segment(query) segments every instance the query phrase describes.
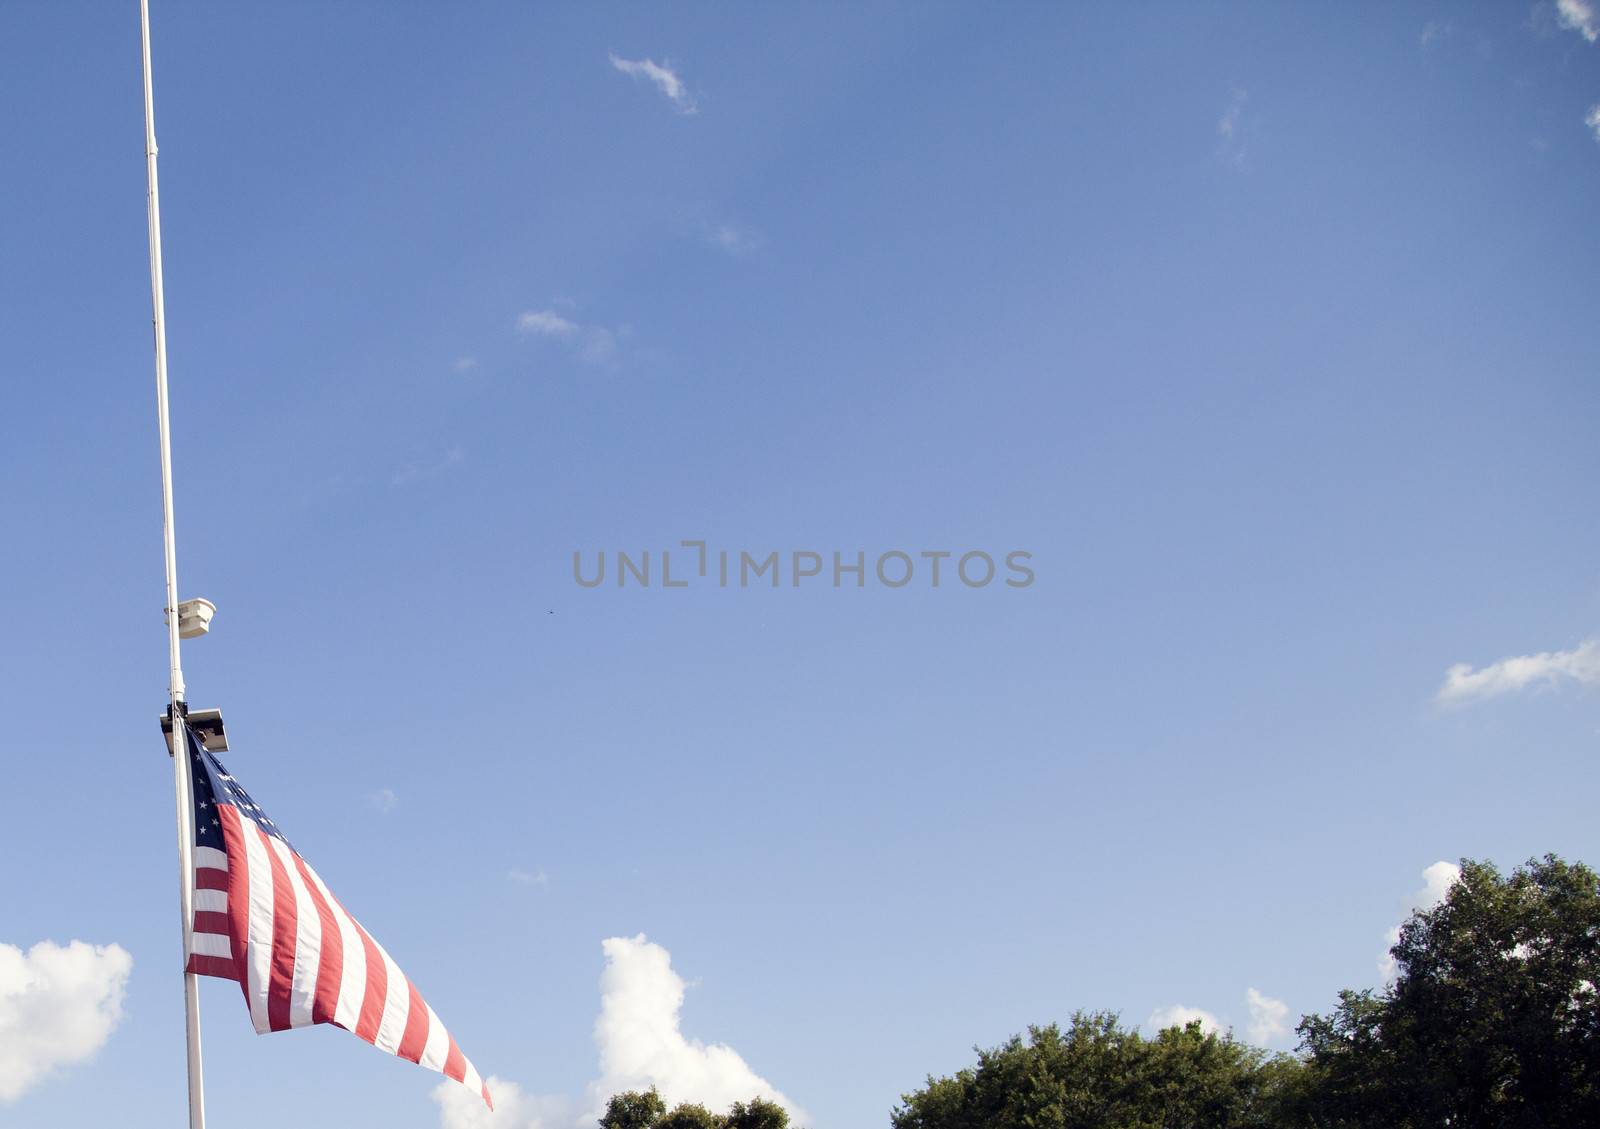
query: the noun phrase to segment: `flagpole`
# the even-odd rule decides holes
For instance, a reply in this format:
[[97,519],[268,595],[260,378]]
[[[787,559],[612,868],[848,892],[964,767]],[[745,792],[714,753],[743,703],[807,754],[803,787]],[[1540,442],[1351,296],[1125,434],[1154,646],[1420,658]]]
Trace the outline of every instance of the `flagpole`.
[[188,751],[184,714],[185,688],[181,669],[167,372],[156,143],[154,125],[148,0],[140,0],[141,40],[148,196],[147,200],[157,402],[161,456],[165,569],[166,611],[169,652],[169,686],[180,881],[180,902],[186,1037],[189,1121],[190,1129],[204,1129],[205,1122],[197,976],[187,971],[189,939],[193,921],[193,834]]

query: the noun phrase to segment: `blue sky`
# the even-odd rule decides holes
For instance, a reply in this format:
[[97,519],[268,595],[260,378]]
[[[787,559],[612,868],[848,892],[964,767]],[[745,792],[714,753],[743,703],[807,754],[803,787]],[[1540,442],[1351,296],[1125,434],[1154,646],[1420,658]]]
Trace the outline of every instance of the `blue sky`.
[[[218,5],[155,0],[154,26],[182,591],[219,604],[213,635],[185,647],[191,702],[227,711],[235,772],[418,984],[475,1061],[516,1099],[491,1123],[432,1096],[438,1080],[327,1028],[257,1039],[232,984],[203,986],[210,1111],[218,1125],[278,1126],[314,1100],[329,1124],[569,1129],[608,1082],[654,1080],[670,1092],[749,1081],[706,1066],[717,1043],[824,1129],[882,1126],[898,1094],[1030,1024],[1106,1007],[1139,1024],[1189,1008],[1271,1046],[1342,987],[1377,985],[1387,930],[1449,883],[1441,860],[1600,856],[1592,805],[1600,745],[1600,526],[1600,346],[1595,335],[1600,206],[1600,19],[1593,4],[1011,6]],[[0,1127],[167,1126],[184,1105],[170,776],[155,725],[166,683],[135,4],[2,6],[0,304],[8,405],[0,454],[8,748],[0,877]],[[752,553],[1030,552],[1032,585],[865,584],[675,589],[576,585],[572,555],[680,549],[685,538]],[[663,1044],[628,1035],[661,1020]]]

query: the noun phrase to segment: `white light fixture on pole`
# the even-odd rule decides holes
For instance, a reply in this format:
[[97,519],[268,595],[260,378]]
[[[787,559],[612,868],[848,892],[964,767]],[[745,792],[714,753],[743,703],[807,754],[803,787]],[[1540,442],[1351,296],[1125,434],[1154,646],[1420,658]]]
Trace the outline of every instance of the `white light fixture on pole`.
[[186,972],[193,915],[193,833],[187,746],[184,737],[185,690],[180,661],[180,637],[194,637],[207,631],[214,606],[208,601],[178,602],[177,593],[173,499],[157,163],[153,110],[148,0],[140,0],[141,36],[148,200],[149,253],[151,273],[156,384],[162,477],[167,632],[169,647],[169,708],[173,733],[173,763],[179,857],[182,960],[185,1006],[189,1119],[190,1129],[203,1129],[205,1125],[197,975]]
[[178,604],[179,620],[179,635],[181,639],[197,638],[208,633],[217,607],[210,601],[202,597],[182,601]]

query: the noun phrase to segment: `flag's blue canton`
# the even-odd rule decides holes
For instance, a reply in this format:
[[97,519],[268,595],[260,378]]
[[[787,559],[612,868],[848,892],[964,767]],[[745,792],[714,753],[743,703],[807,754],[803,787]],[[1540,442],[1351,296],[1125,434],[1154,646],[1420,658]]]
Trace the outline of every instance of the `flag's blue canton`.
[[281,841],[293,851],[293,847],[263,810],[215,757],[202,746],[196,734],[186,729],[192,764],[192,795],[195,811],[196,845],[226,851],[221,822],[216,811],[217,802],[234,804],[241,816],[253,821],[266,834]]

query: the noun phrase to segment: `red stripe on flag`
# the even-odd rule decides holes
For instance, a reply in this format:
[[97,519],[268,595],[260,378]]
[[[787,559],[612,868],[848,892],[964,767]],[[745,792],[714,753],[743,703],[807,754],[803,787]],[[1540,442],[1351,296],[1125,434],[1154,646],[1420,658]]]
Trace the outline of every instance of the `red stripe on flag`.
[[228,890],[229,871],[210,867],[198,867],[195,873],[195,888],[210,890]]
[[249,907],[248,860],[242,833],[242,826],[236,807],[231,804],[219,804],[216,809],[221,822],[226,852],[229,861],[228,912],[230,923],[227,931],[230,936],[235,967],[234,978],[240,983],[248,998],[247,953]]
[[219,934],[227,937],[230,923],[228,914],[215,911],[196,911],[194,915],[193,931],[197,933]]
[[387,969],[380,952],[364,928],[346,913],[362,939],[366,960],[366,987],[360,1014],[354,1034],[368,1043],[375,1043],[383,1015],[387,990]]
[[464,1081],[466,1065],[466,1061],[453,1036],[449,1036],[449,1048],[447,1056],[442,1072],[445,1076],[460,1082]]
[[396,1052],[397,1056],[415,1063],[419,1063],[427,1042],[429,1023],[426,1005],[417,990],[407,977],[407,984],[410,1000],[406,1026]]
[[196,974],[233,980],[238,979],[237,971],[231,958],[217,957],[200,954],[192,954],[185,971]]
[[269,1029],[275,1031],[291,1028],[291,1002],[297,939],[297,911],[294,891],[287,872],[266,833],[256,828],[268,857],[273,887],[273,934],[269,964],[270,973],[267,988],[267,1010]]
[[331,1022],[336,1014],[343,971],[343,957],[342,936],[332,911],[323,897],[307,866],[296,852],[291,851],[300,876],[312,899],[321,922],[321,942],[318,973],[312,1012],[312,1023]]

